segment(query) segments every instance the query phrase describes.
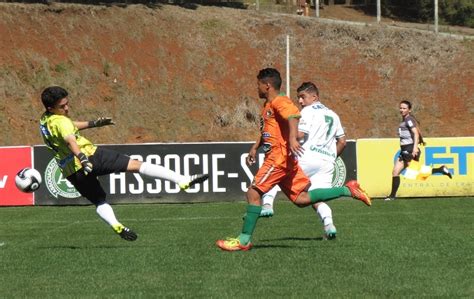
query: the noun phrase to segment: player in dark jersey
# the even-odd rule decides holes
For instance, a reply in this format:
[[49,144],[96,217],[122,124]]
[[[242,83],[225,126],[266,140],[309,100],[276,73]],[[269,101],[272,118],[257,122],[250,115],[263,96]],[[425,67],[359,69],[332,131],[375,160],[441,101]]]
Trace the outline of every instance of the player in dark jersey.
[[[419,161],[421,154],[419,147],[420,144],[424,144],[423,138],[421,134],[417,120],[410,114],[412,106],[408,100],[400,101],[399,110],[402,117],[402,121],[399,126],[398,131],[400,142],[400,153],[398,158],[394,165],[392,173],[392,187],[390,195],[385,199],[386,201],[395,200],[398,189],[400,185],[400,173],[409,166],[412,160]],[[432,169],[432,173],[440,173],[451,178],[453,177],[445,165]]]
[[111,118],[99,118],[93,121],[74,121],[69,118],[69,105],[68,92],[60,86],[47,87],[42,93],[40,98],[46,110],[43,114],[40,121],[40,130],[45,144],[52,152],[64,177],[76,188],[78,192],[96,206],[96,211],[100,218],[106,222],[123,240],[132,241],[137,240],[137,235],[118,221],[111,206],[106,202],[106,194],[97,178],[99,176],[117,172],[133,172],[153,178],[164,179],[174,182],[184,191],[195,184],[200,183],[208,179],[208,174],[185,176],[181,175],[160,165],[135,160],[125,155],[112,150],[97,146],[81,135],[80,130],[114,124]]

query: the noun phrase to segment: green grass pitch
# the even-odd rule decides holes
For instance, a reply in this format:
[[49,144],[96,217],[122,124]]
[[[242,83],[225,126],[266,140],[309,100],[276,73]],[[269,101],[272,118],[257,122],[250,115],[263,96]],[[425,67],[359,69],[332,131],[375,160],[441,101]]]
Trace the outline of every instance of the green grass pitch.
[[115,205],[114,209],[119,219],[140,234],[136,242],[123,241],[97,217],[93,206],[61,207],[0,207],[0,298],[152,298],[175,297],[198,298],[245,298],[394,297],[409,297],[474,298],[474,198],[470,198],[415,199],[386,202],[375,200],[371,209],[354,200],[337,200],[330,203],[339,237],[333,241],[322,240],[322,228],[317,216],[311,208],[300,209],[283,199],[276,203],[276,215],[270,219],[260,219],[253,239],[254,249],[248,252],[222,252],[214,245],[215,240],[228,236],[237,236],[240,231],[245,204],[241,202],[226,203],[130,205]]

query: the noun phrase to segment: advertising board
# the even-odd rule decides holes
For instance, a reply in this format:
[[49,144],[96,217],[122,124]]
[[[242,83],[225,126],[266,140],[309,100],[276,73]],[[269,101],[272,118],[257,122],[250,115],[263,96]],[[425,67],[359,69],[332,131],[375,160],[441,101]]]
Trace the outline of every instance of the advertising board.
[[[425,138],[426,145],[421,147],[421,163],[433,167],[446,166],[454,176],[452,180],[445,176],[438,174],[432,175],[424,181],[406,179],[402,174],[401,182],[397,197],[463,196],[474,196],[474,137],[464,137],[462,138]],[[358,179],[361,184],[372,197],[385,197],[390,193],[393,164],[399,153],[399,139],[357,139],[357,157]]]
[[32,149],[28,146],[23,146],[19,147],[0,147],[0,206],[9,206],[32,205],[34,204],[34,193],[24,193],[18,190],[15,185],[15,177],[18,172],[25,167],[32,167],[32,160],[31,155]]
[[[235,143],[230,143],[141,144],[125,145],[104,145],[104,147],[119,151],[141,161],[156,163],[185,175],[199,173],[210,173],[210,179],[201,185],[197,185],[186,191],[180,190],[178,186],[172,182],[155,179],[146,178],[136,173],[119,173],[100,177],[101,183],[108,195],[108,200],[112,203],[144,203],[151,202],[166,203],[222,201],[237,201],[245,199],[244,193],[250,184],[257,169],[257,164],[250,167],[246,165],[245,159],[252,143],[247,142]],[[48,149],[44,146],[34,146],[35,166],[44,176],[43,186],[36,193],[36,205],[62,205],[89,204],[62,175]],[[345,181],[356,178],[355,149],[355,142],[349,142],[342,158],[336,164],[336,173],[334,177],[334,184],[342,185]],[[263,161],[264,155],[259,152],[259,166]]]

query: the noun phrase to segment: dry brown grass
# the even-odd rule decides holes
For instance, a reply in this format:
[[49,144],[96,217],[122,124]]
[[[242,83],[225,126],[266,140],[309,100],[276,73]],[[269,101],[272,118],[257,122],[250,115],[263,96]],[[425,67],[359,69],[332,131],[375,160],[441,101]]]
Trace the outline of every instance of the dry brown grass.
[[[153,8],[134,4],[125,8],[55,4],[51,6],[0,3],[0,126],[11,128],[0,134],[0,145],[40,144],[36,121],[43,110],[37,97],[43,88],[52,84],[64,85],[71,93],[74,117],[84,119],[105,115],[115,117],[117,126],[87,133],[94,141],[105,143],[188,141],[254,140],[260,103],[256,98],[255,77],[259,69],[271,66],[279,68],[284,76],[286,35],[291,34],[291,93],[303,81],[317,81],[328,104],[340,114],[350,137],[394,137],[393,127],[398,123],[397,104],[401,98],[413,98],[421,119],[429,119],[442,112],[456,113],[460,120],[432,132],[439,136],[464,135],[473,131],[472,125],[463,126],[465,133],[451,128],[473,118],[474,42],[438,37],[431,33],[377,26],[354,26],[328,23],[311,18],[214,7],[199,7],[195,10],[166,5]],[[20,111],[15,111],[12,102],[20,105]],[[365,118],[355,120],[354,114]]]

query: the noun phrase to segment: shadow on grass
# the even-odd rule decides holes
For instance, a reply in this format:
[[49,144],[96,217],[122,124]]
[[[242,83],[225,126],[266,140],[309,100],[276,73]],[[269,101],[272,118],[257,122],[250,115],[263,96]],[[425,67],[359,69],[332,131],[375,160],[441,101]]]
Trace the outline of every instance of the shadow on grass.
[[321,241],[326,240],[322,237],[316,237],[312,238],[308,237],[282,237],[284,238],[268,239],[260,240],[260,242],[264,242],[279,241],[317,241]]
[[[35,247],[40,250],[45,249],[47,250],[52,249],[62,249],[77,250],[98,249],[114,249],[127,248],[131,248],[131,246],[129,245],[106,245],[86,246],[79,246],[58,245],[54,246],[45,246]],[[140,246],[140,248],[147,247],[154,247],[152,246]]]
[[276,248],[296,248],[296,246],[286,245],[281,245],[277,244],[273,245],[274,244],[270,244],[268,245],[254,245],[252,248],[252,250],[259,249]]
[[[324,241],[326,240],[322,237],[309,238],[307,237],[285,237],[281,238],[269,239],[259,240],[259,243],[269,243],[281,241]],[[290,245],[278,244],[259,244],[253,246],[253,249],[277,248],[297,248],[308,247],[306,246]]]

